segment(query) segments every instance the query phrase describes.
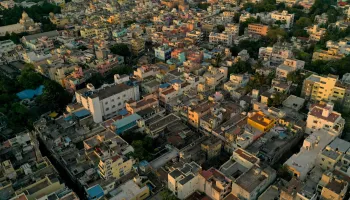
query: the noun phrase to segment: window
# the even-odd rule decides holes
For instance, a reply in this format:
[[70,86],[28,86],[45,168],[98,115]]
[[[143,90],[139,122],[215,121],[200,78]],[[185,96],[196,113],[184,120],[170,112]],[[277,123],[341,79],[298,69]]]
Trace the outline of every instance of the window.
[[110,109],[108,108],[104,109],[107,111]]
[[112,108],[115,108],[117,106],[113,105]]
[[118,105],[119,107],[121,104],[121,102],[119,102]]

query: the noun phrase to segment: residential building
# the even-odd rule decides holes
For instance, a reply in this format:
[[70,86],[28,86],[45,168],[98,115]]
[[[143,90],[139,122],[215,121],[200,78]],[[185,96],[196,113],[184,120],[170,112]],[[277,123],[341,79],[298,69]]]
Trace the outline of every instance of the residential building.
[[235,180],[232,184],[232,194],[241,199],[257,199],[260,194],[275,180],[276,176],[276,171],[270,167],[269,166],[265,167],[259,167],[258,165],[254,165],[251,169],[244,173]]
[[345,196],[348,190],[348,188],[349,182],[336,176],[336,175],[329,171],[328,171],[324,173],[323,173],[321,179],[318,184],[318,189],[322,188],[320,192],[320,198],[323,199],[341,200],[345,200]]
[[266,36],[269,28],[267,25],[259,24],[249,24],[248,27],[248,33],[251,34],[255,34],[259,35]]
[[215,168],[211,168],[207,170],[203,170],[198,174],[199,182],[198,186],[199,186],[197,190],[204,193],[212,199],[215,200],[221,200],[225,198],[228,194],[230,194],[232,186],[232,180],[227,177],[221,172]]
[[229,68],[225,67],[216,68],[212,66],[209,66],[207,71],[203,76],[204,79],[205,77],[205,81],[206,85],[210,87],[210,88],[214,88],[218,85],[222,83],[226,82],[228,75],[228,69]]
[[159,106],[159,102],[157,96],[153,94],[149,94],[151,95],[144,96],[143,99],[142,99],[138,101],[132,101],[126,102],[125,106],[127,111],[130,113],[136,113],[140,111],[151,107],[155,107]]
[[165,45],[159,47],[155,49],[155,57],[163,61],[166,61],[171,58],[171,56],[172,48],[166,44],[163,44]]
[[248,122],[247,120],[248,125],[249,125],[255,128],[260,131],[265,132],[269,131],[271,128],[275,126],[276,120],[271,117],[264,114],[264,113],[260,111],[255,113],[248,117]]
[[124,183],[117,188],[116,191],[116,195],[111,197],[110,199],[113,200],[143,200],[149,197],[150,195],[150,188],[148,185],[144,185],[142,186],[134,177],[134,180],[129,180]]
[[283,12],[275,11],[271,12],[271,18],[277,21],[279,21],[283,23],[284,23],[284,27],[287,28],[291,28],[293,26],[294,20],[294,14],[287,13],[289,12],[285,10],[281,11]]
[[198,174],[202,169],[197,163],[193,162],[189,163],[185,163],[183,167],[175,169],[169,173],[168,174],[168,188],[177,198],[181,199],[185,199],[193,193],[198,189],[199,182],[199,178]]
[[349,88],[345,82],[343,85],[341,81],[339,81],[338,76],[329,74],[329,75],[325,77],[313,74],[304,80],[304,81],[302,89],[301,96],[314,101],[329,101],[338,102],[345,105],[346,108],[348,105],[346,100],[345,102],[348,92],[348,88]]
[[305,62],[304,61],[290,58],[285,60],[284,60],[283,64],[279,65],[276,70],[276,77],[279,78],[287,78],[288,74],[297,70],[303,69],[305,64]]
[[145,51],[145,41],[141,38],[135,38],[131,40],[131,50],[133,54],[134,55],[138,56],[143,54]]
[[26,12],[23,12],[20,20],[19,23],[0,27],[0,36],[5,36],[7,32],[8,33],[21,33],[25,32],[32,33],[32,34],[40,31],[40,24],[34,22],[33,19],[30,18]]
[[336,49],[338,53],[338,54],[342,55],[341,54],[347,55],[350,54],[350,46],[349,42],[350,38],[347,37],[347,38],[342,39],[336,42],[334,41],[327,41],[326,43],[326,47],[329,49]]
[[54,45],[53,40],[48,38],[49,37],[44,36],[39,38],[30,40],[26,40],[24,44],[25,44],[26,47],[34,51],[40,52],[41,51],[47,51],[54,48]]
[[233,38],[234,34],[233,32],[229,32],[225,31],[221,33],[217,33],[211,32],[209,36],[209,42],[215,44],[223,44],[229,46],[233,44]]
[[220,140],[216,140],[218,139],[214,137],[207,140],[202,143],[201,144],[201,150],[205,152],[208,160],[218,156],[220,155],[222,147],[222,141]]
[[341,135],[344,128],[345,121],[341,116],[341,114],[333,110],[335,104],[331,103],[327,103],[321,102],[322,103],[312,105],[309,110],[305,132],[309,134],[313,133],[315,131],[319,130],[323,130],[331,134],[336,136]]
[[337,60],[341,59],[345,57],[345,54],[340,54],[337,49],[332,49],[324,50],[320,49],[318,50],[313,52],[312,60],[314,61],[319,60],[328,61],[333,60]]
[[[112,153],[110,153],[99,148],[94,152],[100,157],[99,165],[98,163],[98,169],[99,173],[102,178],[107,179],[112,177],[116,179],[118,179],[127,174],[131,172],[132,168],[133,165],[135,161],[122,155],[117,155],[119,154],[112,155]],[[116,145],[115,149],[118,148]]]
[[12,40],[2,40],[4,41],[0,41],[0,55],[4,53],[7,53],[14,50],[16,47],[16,46]]
[[211,109],[210,108],[214,107],[215,103],[213,102],[207,101],[200,104],[193,106],[189,106],[188,109],[188,120],[189,124],[198,129],[200,124],[200,120],[205,114],[209,113]]
[[306,30],[309,35],[309,39],[314,41],[318,41],[325,35],[326,31],[326,29],[325,28],[321,28],[317,25],[312,25],[314,26],[307,27]]
[[326,147],[318,156],[318,164],[321,169],[329,171],[333,171],[338,163],[340,164],[343,157],[347,152],[350,148],[350,143],[346,141],[339,138],[335,138],[330,144],[326,146]]
[[103,119],[107,119],[117,114],[117,112],[123,108],[125,103],[130,100],[139,100],[140,98],[139,89],[139,85],[130,86],[123,83],[119,84],[111,84],[107,86],[97,89],[96,90],[92,84],[88,84],[86,88],[76,91],[75,94],[78,103],[82,104],[83,107],[90,111],[92,115],[95,122],[98,123],[103,121]]

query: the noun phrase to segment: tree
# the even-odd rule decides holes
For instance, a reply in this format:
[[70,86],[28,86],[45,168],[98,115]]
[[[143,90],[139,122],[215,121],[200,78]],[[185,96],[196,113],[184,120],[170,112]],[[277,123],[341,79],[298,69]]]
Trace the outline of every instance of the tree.
[[199,8],[203,10],[207,10],[207,8],[211,5],[208,3],[200,3],[198,4],[198,8]]
[[218,53],[215,57],[213,63],[212,64],[216,67],[220,67],[220,65],[223,59],[224,55],[222,53]]
[[160,194],[162,198],[162,200],[177,200],[179,199],[175,197],[168,189],[164,189]]
[[18,77],[18,81],[22,88],[27,89],[35,89],[40,86],[43,82],[43,77],[32,69],[28,67],[26,67],[22,72],[20,76]]
[[230,75],[232,73],[237,74],[249,72],[253,72],[252,71],[251,65],[247,62],[239,60],[239,61],[234,64],[230,67],[228,71]]
[[274,43],[278,41],[280,39],[278,38],[285,39],[287,35],[287,34],[285,30],[281,28],[272,28],[268,30],[267,37],[268,38]]
[[225,31],[225,26],[223,25],[217,25],[218,32],[221,33],[224,31]]
[[127,57],[131,56],[131,53],[129,47],[128,48],[127,44],[119,43],[120,44],[116,44],[110,48],[111,52],[114,54],[116,54],[122,56]]
[[86,83],[92,83],[90,84],[94,85],[95,88],[97,88],[101,87],[104,83],[104,78],[100,73],[97,73],[93,74],[90,78],[86,80]]
[[44,89],[43,94],[39,96],[36,100],[39,105],[48,110],[55,111],[59,111],[64,110],[66,105],[70,103],[72,101],[72,97],[71,96],[61,85],[54,81],[50,80],[45,80],[43,84],[44,85]]
[[309,26],[312,25],[312,20],[310,18],[306,17],[302,17],[295,22],[295,26],[297,26],[299,28],[304,28]]

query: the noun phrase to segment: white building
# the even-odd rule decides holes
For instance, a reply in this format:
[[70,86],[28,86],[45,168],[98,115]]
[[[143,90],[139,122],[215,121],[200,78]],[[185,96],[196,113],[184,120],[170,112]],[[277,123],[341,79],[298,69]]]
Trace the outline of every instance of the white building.
[[95,122],[98,123],[102,122],[103,120],[111,117],[117,115],[118,111],[125,107],[125,102],[132,100],[140,100],[139,86],[130,86],[122,83],[120,84],[111,84],[97,89],[96,90],[92,84],[88,84],[87,88],[76,91],[75,95],[76,95],[77,102],[82,104],[84,108],[90,111],[92,115]]
[[303,69],[305,64],[305,62],[301,60],[293,59],[289,58],[291,59],[288,59],[284,60],[283,64],[279,65],[276,70],[276,76],[279,78],[287,78],[288,74],[295,71],[299,69]]
[[4,53],[7,53],[15,49],[16,46],[12,40],[3,40],[5,41],[0,41],[0,55]]
[[311,134],[316,131],[321,130],[327,131],[331,134],[336,136],[341,135],[342,132],[344,128],[345,122],[345,121],[341,116],[341,114],[333,110],[334,104],[332,103],[319,103],[321,104],[316,104],[311,107],[308,116],[306,123],[306,128],[305,132],[309,134]]
[[233,41],[234,32],[227,32],[225,31],[221,33],[217,33],[211,32],[209,36],[209,41],[210,43],[219,44],[232,45]]
[[285,26],[283,27],[287,28],[291,28],[293,26],[294,18],[294,14],[289,14],[288,11],[285,10],[281,12],[275,11],[274,10],[271,14],[271,18],[277,21],[277,20],[283,22],[285,22]]
[[16,3],[14,1],[10,0],[8,1],[4,1],[0,2],[0,5],[6,9],[10,9],[14,7]]
[[327,41],[326,46],[329,49],[336,49],[338,53],[339,54],[343,54],[347,55],[350,54],[350,38],[344,38],[344,39],[337,41],[339,42],[331,41]]

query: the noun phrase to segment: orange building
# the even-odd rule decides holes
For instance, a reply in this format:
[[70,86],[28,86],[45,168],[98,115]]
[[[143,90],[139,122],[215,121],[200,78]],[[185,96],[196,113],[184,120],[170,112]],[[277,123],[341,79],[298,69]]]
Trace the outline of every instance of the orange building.
[[251,34],[256,34],[264,36],[266,36],[268,32],[268,28],[269,29],[267,25],[257,24],[249,24],[248,27],[248,33]]

